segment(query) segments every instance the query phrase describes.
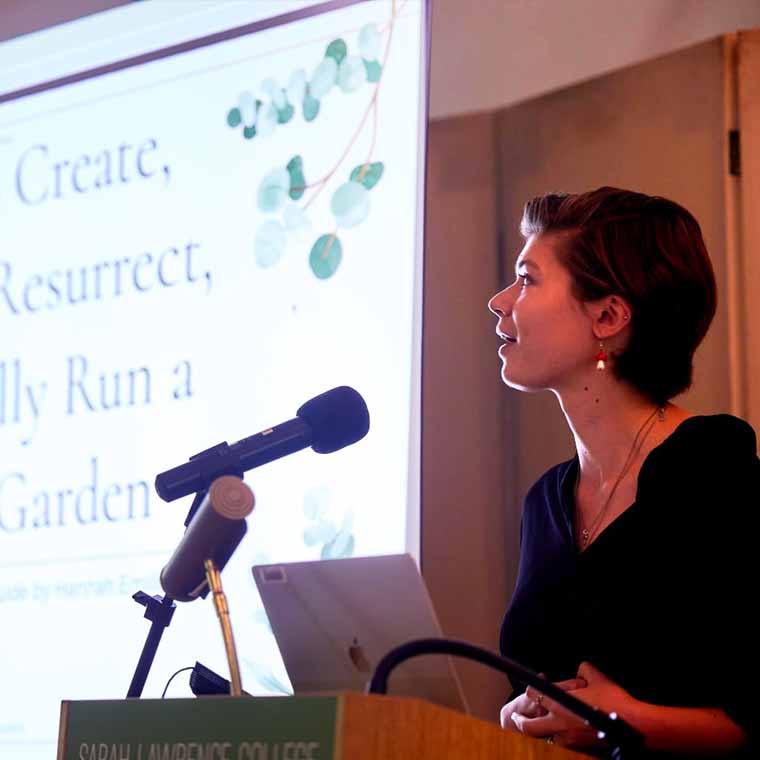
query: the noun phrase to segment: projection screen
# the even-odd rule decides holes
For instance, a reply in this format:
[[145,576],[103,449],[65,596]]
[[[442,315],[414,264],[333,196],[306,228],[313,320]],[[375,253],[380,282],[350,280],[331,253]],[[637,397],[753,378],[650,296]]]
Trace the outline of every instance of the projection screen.
[[[138,590],[159,595],[158,573],[180,540],[191,497],[164,504],[152,489],[155,475],[224,440],[232,442],[292,418],[302,402],[335,386],[350,385],[365,397],[372,420],[366,439],[328,456],[306,449],[246,474],[257,501],[247,536],[223,572],[246,690],[258,694],[288,692],[289,685],[250,574],[254,563],[419,551],[419,434],[423,191],[427,80],[428,8],[423,0],[345,0],[323,3],[274,1],[251,3],[136,2],[0,44],[0,435],[0,608],[3,630],[0,754],[18,759],[50,757],[56,741],[60,699],[124,697],[149,627],[131,596]],[[228,673],[214,609],[207,600],[180,605],[159,649],[144,694],[156,698],[173,672],[198,660],[221,674]],[[176,679],[168,696],[188,696],[186,680]]]

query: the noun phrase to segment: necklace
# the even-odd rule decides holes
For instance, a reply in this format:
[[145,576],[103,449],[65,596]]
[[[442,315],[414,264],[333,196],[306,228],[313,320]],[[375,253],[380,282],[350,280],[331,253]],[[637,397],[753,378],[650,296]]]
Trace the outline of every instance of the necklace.
[[659,422],[663,422],[665,418],[665,412],[664,407],[657,407],[647,418],[639,429],[634,439],[625,461],[603,505],[589,526],[584,526],[580,520],[580,512],[577,508],[580,473],[576,480],[575,489],[576,512],[579,522],[581,543],[584,550],[588,545],[591,539],[596,533],[605,515],[617,488],[624,478],[655,424],[655,416]]

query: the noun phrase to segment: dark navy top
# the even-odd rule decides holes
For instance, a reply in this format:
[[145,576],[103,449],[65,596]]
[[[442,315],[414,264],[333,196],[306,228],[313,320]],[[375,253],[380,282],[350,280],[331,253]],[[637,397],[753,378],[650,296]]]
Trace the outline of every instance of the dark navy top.
[[[658,705],[719,707],[748,732],[754,746],[760,688],[760,638],[756,621],[760,607],[757,580],[760,472],[755,435],[749,424],[729,415],[690,417],[646,457],[639,474],[635,502],[599,534],[582,553],[574,541],[574,486],[579,467],[578,457],[549,469],[534,485],[525,498],[521,532],[521,555],[516,589],[502,625],[500,643],[502,654],[555,681],[575,677],[579,664],[586,659],[629,692],[634,698]],[[524,691],[524,684],[513,683],[516,693]]]

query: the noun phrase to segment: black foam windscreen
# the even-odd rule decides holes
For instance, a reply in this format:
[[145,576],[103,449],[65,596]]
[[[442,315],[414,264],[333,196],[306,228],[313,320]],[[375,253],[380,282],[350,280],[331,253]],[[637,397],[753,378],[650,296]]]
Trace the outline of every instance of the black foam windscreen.
[[347,386],[341,386],[325,392],[309,400],[298,409],[297,416],[305,421],[313,430],[312,449],[318,453],[331,453],[360,440],[368,433],[370,421],[368,409],[361,395],[355,390]]

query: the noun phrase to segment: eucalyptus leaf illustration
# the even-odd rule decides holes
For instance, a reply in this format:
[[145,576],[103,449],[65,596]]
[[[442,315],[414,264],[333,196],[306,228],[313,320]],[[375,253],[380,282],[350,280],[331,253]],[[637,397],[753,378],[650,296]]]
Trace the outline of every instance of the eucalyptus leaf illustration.
[[368,164],[361,164],[352,171],[349,180],[360,183],[368,190],[374,187],[380,179],[383,173],[384,167],[383,162],[375,162]]
[[347,45],[343,39],[340,38],[333,41],[328,45],[325,56],[334,59],[337,64],[340,64],[347,54]]
[[276,128],[279,118],[277,109],[272,102],[261,107],[258,112],[257,121],[256,125],[258,134],[264,138],[272,134]]
[[[359,91],[367,82],[374,85],[375,95],[365,101],[364,110],[352,135],[336,156],[334,165],[320,170],[321,179],[307,182],[301,155],[292,156],[285,168],[275,168],[262,179],[257,191],[257,207],[264,214],[282,214],[278,220],[270,219],[259,227],[254,240],[255,262],[261,267],[271,267],[283,256],[288,240],[296,240],[312,225],[305,212],[325,189],[331,188],[330,209],[336,221],[335,230],[320,236],[312,245],[309,255],[309,267],[318,279],[328,279],[336,273],[343,258],[343,244],[336,234],[340,228],[351,228],[362,223],[368,216],[370,209],[369,191],[378,183],[384,172],[384,163],[372,160],[377,142],[379,109],[377,93],[383,70],[387,63],[397,14],[394,10],[382,28],[372,22],[362,26],[356,35],[355,53],[350,54],[346,39],[336,38],[331,41],[309,77],[305,68],[297,68],[290,73],[285,86],[274,76],[264,77],[259,86],[260,99],[249,89],[239,94],[237,103],[226,112],[226,123],[231,129],[241,128],[244,139],[264,138],[295,119],[300,106],[304,122],[313,123],[321,113],[323,97],[336,90],[337,98]],[[354,167],[347,182],[339,185],[338,170],[352,153],[359,138],[366,138],[368,129],[372,130],[369,153],[365,162]],[[344,543],[328,551],[342,553],[348,544],[347,537]],[[310,541],[320,529],[311,525]],[[338,532],[350,534],[350,525]],[[338,541],[335,536],[328,543]]]
[[288,169],[280,168],[271,171],[263,177],[259,186],[257,200],[259,209],[263,212],[275,212],[280,210],[287,200],[291,185],[291,176]]
[[[388,43],[395,20],[393,14],[388,24],[381,31],[374,22],[364,25],[357,34],[358,54],[349,55],[347,42],[341,38],[333,39],[327,47],[324,56],[315,67],[310,80],[304,67],[292,71],[284,88],[275,77],[267,77],[262,81],[259,90],[268,98],[265,103],[255,98],[253,92],[246,90],[240,94],[237,105],[227,110],[226,123],[232,128],[242,127],[244,139],[250,140],[257,136],[266,137],[274,132],[278,125],[285,125],[294,119],[297,105],[301,105],[305,121],[313,122],[320,112],[322,99],[338,84],[343,93],[355,92],[366,82],[377,84],[380,80],[382,69],[388,54],[388,45],[383,54],[383,34],[388,33]],[[372,100],[368,108],[377,108],[376,100]],[[384,54],[383,64],[378,60]]]
[[310,266],[314,274],[320,279],[327,279],[332,276],[339,267],[342,257],[342,246],[335,233],[322,235],[315,243],[311,251],[309,259]]
[[334,58],[330,57],[324,57],[315,70],[309,83],[309,88],[312,96],[318,100],[328,93],[330,89],[334,86],[337,80],[338,70],[338,64]]
[[287,105],[287,101],[285,91],[278,83],[275,79],[270,77],[266,79],[262,82],[261,89],[268,94],[274,106],[277,110],[281,110]]
[[382,65],[377,61],[371,61],[363,59],[364,66],[366,71],[367,81],[371,83],[379,82],[382,74]]
[[241,122],[246,126],[254,126],[256,121],[257,112],[260,102],[253,95],[250,91],[245,91],[240,94],[238,101],[238,109],[241,116]]
[[290,103],[297,103],[301,102],[305,94],[307,82],[306,72],[302,68],[294,71],[289,78],[287,88],[287,98]]
[[303,170],[303,161],[301,155],[296,155],[286,164],[286,169],[289,175],[289,195],[292,200],[298,200],[304,195],[306,183]]
[[269,667],[265,664],[249,660],[244,660],[245,666],[256,680],[267,692],[272,693],[291,696],[294,691],[276,677]]
[[348,56],[343,59],[340,65],[338,73],[338,83],[342,91],[346,93],[352,92],[360,88],[367,80],[367,72],[362,58],[358,56]]
[[330,207],[338,226],[348,228],[355,226],[363,221],[369,213],[369,194],[365,186],[357,181],[350,181],[340,186],[332,196]]
[[381,56],[382,40],[382,36],[374,23],[368,23],[360,29],[358,40],[360,56],[369,61],[377,60]]
[[295,112],[294,106],[289,103],[287,103],[282,109],[278,109],[277,113],[278,119],[278,123],[283,124],[289,122],[292,118]]
[[321,521],[308,526],[304,530],[303,535],[304,543],[308,546],[313,546],[317,544],[325,544],[330,542],[335,538],[338,533],[336,526],[330,521]]
[[320,103],[319,99],[314,98],[307,87],[303,102],[303,111],[304,119],[308,122],[313,121],[319,113],[320,107]]
[[354,550],[355,542],[353,534],[345,532],[339,532],[332,541],[324,545],[321,554],[321,559],[337,559],[352,556]]
[[272,220],[263,224],[259,229],[256,235],[254,243],[254,252],[257,265],[263,268],[268,268],[275,264],[281,258],[285,248],[287,240],[285,230],[280,222],[276,220]]

